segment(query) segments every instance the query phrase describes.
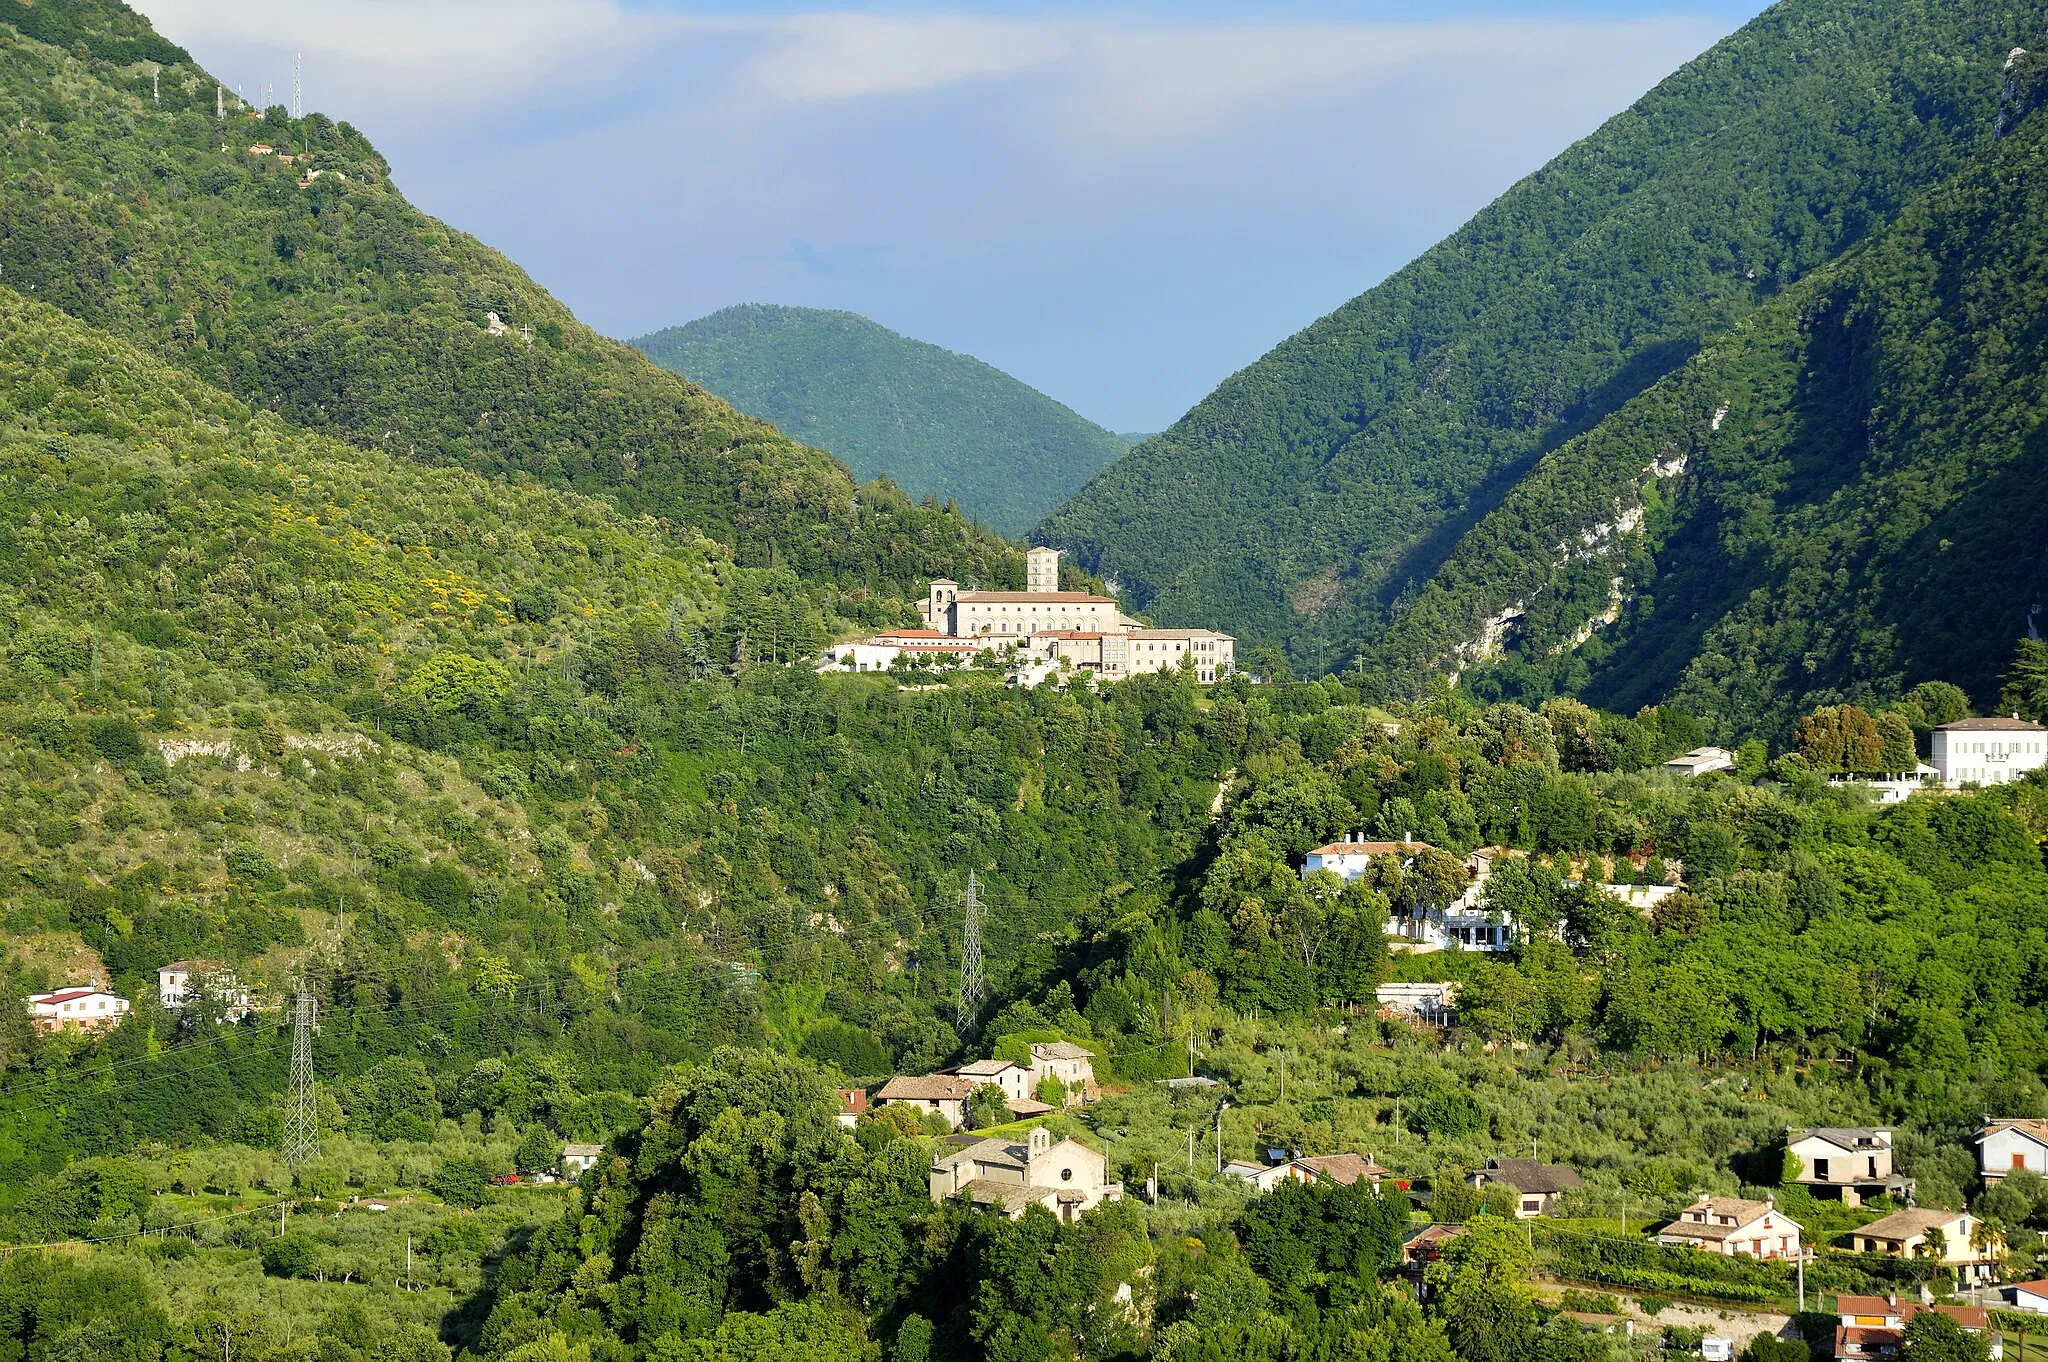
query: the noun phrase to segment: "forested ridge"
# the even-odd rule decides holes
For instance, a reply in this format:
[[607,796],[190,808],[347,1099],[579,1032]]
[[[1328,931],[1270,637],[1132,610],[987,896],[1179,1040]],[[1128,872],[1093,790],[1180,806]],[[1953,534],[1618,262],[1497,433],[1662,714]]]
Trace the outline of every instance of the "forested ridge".
[[1378,633],[1388,606],[1424,584],[1456,542],[1541,456],[1600,421],[1775,295],[1879,231],[1920,191],[1945,178],[1990,137],[2006,52],[2039,36],[2038,14],[2000,1],[1785,0],[1672,76],[1394,276],[1296,335],[1226,382],[1167,431],[1117,463],[1038,528],[1167,624],[1223,623],[1249,645],[1280,643],[1297,668],[1339,669]]
[[2041,59],[2017,56],[2008,79],[2015,102],[2000,119],[2006,133],[1849,258],[1814,273],[1594,429],[1550,454],[1474,529],[1357,663],[1376,686],[1412,686],[1455,669],[1478,695],[1530,699],[1565,692],[1624,709],[1669,696],[1720,731],[1789,733],[1796,716],[1822,703],[1873,703],[1936,676],[1966,685],[1981,706],[1994,701],[2012,640],[2030,631],[2047,587],[2048,508],[2042,475],[2048,370],[2039,323],[2048,273],[2038,245],[2048,210],[2033,169],[2048,144],[2048,122],[2026,115],[2025,78]]
[[294,121],[281,106],[215,120],[215,81],[115,0],[6,1],[35,16],[0,42],[0,282],[116,332],[250,402],[358,445],[500,475],[516,473],[602,495],[730,544],[745,566],[785,567],[855,598],[914,594],[917,577],[943,571],[998,580],[1022,567],[998,538],[883,486],[860,495],[844,468],[592,332],[501,255],[410,207],[391,180],[390,168],[356,129],[316,112]]
[[1006,533],[1021,534],[1125,451],[1128,443],[982,361],[905,337],[856,314],[785,306],[743,305],[638,338],[631,343],[664,368],[683,375],[745,411],[842,459],[862,478],[886,477],[914,497],[929,495],[958,503],[963,512]]
[[[0,196],[0,987],[10,996],[96,979],[134,1005],[104,1034],[47,1033],[0,1006],[0,1362],[1136,1362],[1632,1362],[1782,1309],[1789,1337],[1749,1343],[1749,1362],[1808,1362],[1834,1292],[1952,1293],[1941,1264],[1847,1252],[1843,1236],[1894,1207],[1820,1201],[1784,1179],[1787,1126],[1890,1123],[1922,1206],[1970,1207],[1999,1238],[2005,1278],[2048,1273],[2048,1184],[2029,1176],[1981,1187],[1972,1142],[1984,1113],[2048,1119],[2048,778],[1882,804],[1852,777],[1910,766],[1937,726],[1983,708],[2048,716],[2048,646],[1986,641],[1996,696],[1913,674],[1798,717],[1709,697],[1599,711],[1496,658],[1458,687],[1388,685],[1372,674],[1198,683],[1190,669],[1100,686],[1011,687],[1002,673],[822,675],[807,664],[825,637],[907,620],[904,599],[935,566],[1014,583],[1015,549],[951,514],[845,472],[579,329],[500,261],[403,208],[373,152],[341,124],[232,114],[226,155],[194,67],[118,5],[38,3],[0,31]],[[1984,466],[2017,478],[2021,407],[1968,380],[2029,369],[2024,175],[2035,118],[1844,265],[1818,271],[1742,332],[1772,338],[1723,371],[1707,350],[1542,467],[1596,501],[1666,422],[1768,431],[1828,334],[1880,365],[1926,359],[1912,419],[1977,433]],[[886,1106],[843,1127],[838,1091],[1049,1040],[1090,1052],[1100,1099],[1037,1120],[1096,1149],[1128,1194],[1067,1224],[1036,1208],[1014,1221],[928,1195],[944,1119]],[[1774,1197],[1820,1247],[1806,1315],[1784,1264],[1707,1260],[1645,1234],[1700,1192]],[[1460,898],[1490,847],[1476,912],[1517,926],[1509,950],[1395,954],[1386,924]],[[1253,1193],[1215,1167],[1279,1150],[1372,1156],[1386,1180]],[[1514,1225],[1515,1195],[1470,1173],[1532,1145],[1585,1177],[1539,1228]],[[311,996],[318,1154],[289,1167],[282,1157],[295,990]],[[1843,466],[1749,436],[1756,463],[1845,535],[1859,515],[1799,482]],[[159,1006],[156,969],[181,957],[225,966],[251,995]],[[1301,870],[1310,848],[1351,834],[1416,845],[1349,882]],[[1384,981],[1459,983],[1441,1029],[1374,1015]],[[984,901],[985,997],[961,1003],[967,874]],[[419,443],[384,440],[363,373],[406,393]],[[1731,770],[1688,781],[1662,765],[1716,732],[1737,748]],[[1465,1229],[1425,1271],[1403,1272],[1401,1243],[1428,1218]],[[982,1091],[970,1133],[1021,1137],[1030,1124]],[[579,1188],[546,1182],[572,1141],[604,1146]],[[1646,504],[1644,526],[1676,543],[1690,522],[1680,499]],[[1984,1357],[1945,1335],[1909,1338],[1908,1359]],[[530,420],[501,431],[494,403],[524,385]],[[412,264],[352,253],[369,230]],[[147,103],[147,63],[165,65],[165,108]],[[1629,1312],[1634,1337],[1583,1325]]]

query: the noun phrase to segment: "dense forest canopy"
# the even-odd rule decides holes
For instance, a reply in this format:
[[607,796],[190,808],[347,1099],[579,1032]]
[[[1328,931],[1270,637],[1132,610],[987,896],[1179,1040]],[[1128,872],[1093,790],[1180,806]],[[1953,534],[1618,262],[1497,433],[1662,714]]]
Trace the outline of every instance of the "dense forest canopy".
[[682,375],[744,411],[841,458],[863,479],[886,478],[915,497],[933,495],[1006,534],[1021,534],[1126,451],[1128,443],[982,361],[908,338],[854,313],[747,304],[641,337],[631,343],[664,368]]
[[[1232,377],[1161,436],[1140,446],[1040,525],[1038,538],[1066,548],[1166,624],[1224,623],[1247,647],[1277,643],[1299,670],[1339,669],[1382,632],[1387,609],[1426,583],[1460,537],[1547,454],[1599,422],[1804,277],[1859,246],[1990,139],[2006,54],[2041,37],[2038,11],[1998,0],[1784,0],[1669,78],[1599,130],[1518,184],[1443,243]],[[1654,674],[1668,686],[1682,661]]]

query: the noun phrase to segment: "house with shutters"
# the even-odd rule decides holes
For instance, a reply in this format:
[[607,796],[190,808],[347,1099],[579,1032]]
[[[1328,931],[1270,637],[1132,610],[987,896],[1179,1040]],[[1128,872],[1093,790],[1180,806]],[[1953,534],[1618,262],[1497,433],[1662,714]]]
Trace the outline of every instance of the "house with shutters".
[[1006,1102],[1015,1117],[1026,1118],[1047,1114],[1054,1109],[1048,1104],[1038,1101],[1034,1095],[1037,1082],[1034,1069],[1006,1059],[990,1058],[938,1070],[938,1075],[967,1079],[979,1086],[996,1086],[1003,1094]]
[[954,1075],[935,1074],[924,1076],[894,1076],[873,1097],[874,1106],[901,1104],[943,1115],[956,1131],[965,1121],[967,1101],[980,1085],[973,1079]]
[[1073,1138],[1057,1140],[1041,1125],[1030,1130],[1024,1140],[985,1139],[966,1144],[942,1144],[931,1165],[930,1196],[939,1204],[957,1198],[1019,1220],[1033,1205],[1042,1206],[1063,1222],[1072,1222],[1104,1201],[1122,1200],[1122,1183],[1107,1181],[1105,1156]]
[[1095,1083],[1091,1052],[1069,1041],[1032,1043],[1029,1048],[1033,1090],[1039,1082],[1048,1077],[1057,1078],[1068,1089],[1070,1103],[1082,1100]]
[[1835,1332],[1833,1357],[1838,1361],[1900,1357],[1906,1328],[1922,1310],[1933,1310],[1949,1316],[1967,1333],[1988,1337],[1989,1355],[1994,1360],[2003,1358],[2002,1339],[1992,1328],[1988,1313],[1983,1307],[1902,1302],[1895,1297],[1842,1295],[1837,1298],[1838,1323]]
[[2011,1172],[2023,1169],[2048,1176],[2048,1120],[2033,1118],[1988,1119],[1978,1139],[1981,1177],[1987,1186],[2000,1182]]
[[1796,1128],[1787,1130],[1787,1151],[1799,1161],[1799,1171],[1791,1180],[1809,1188],[1816,1197],[1839,1200],[1852,1208],[1877,1195],[1901,1201],[1911,1200],[1915,1181],[1896,1172],[1893,1165],[1893,1128],[1855,1127],[1851,1128]]
[[1754,1201],[1737,1198],[1703,1196],[1658,1232],[1657,1242],[1732,1257],[1745,1255],[1761,1259],[1795,1259],[1799,1256],[1801,1226],[1777,1209],[1772,1200]]
[[1944,786],[1950,789],[2008,783],[2048,764],[2048,728],[2018,718],[1972,718],[1937,727],[1932,731],[1930,760]]

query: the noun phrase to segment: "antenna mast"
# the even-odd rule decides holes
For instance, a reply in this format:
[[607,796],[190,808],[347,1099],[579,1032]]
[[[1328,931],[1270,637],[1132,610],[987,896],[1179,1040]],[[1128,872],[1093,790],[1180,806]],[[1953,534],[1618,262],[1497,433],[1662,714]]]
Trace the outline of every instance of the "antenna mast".
[[285,1164],[295,1172],[318,1154],[317,1106],[311,1043],[317,1007],[314,997],[304,986],[302,981],[294,996],[293,1046],[290,1081],[281,1154]]
[[301,86],[301,72],[302,54],[295,53],[292,86],[292,117],[296,120],[303,117]]
[[957,1030],[964,1035],[972,1025],[984,996],[982,941],[982,915],[975,872],[970,869],[966,895],[962,961],[957,1014]]
[[222,84],[217,81],[216,88],[216,121],[224,120],[224,93]]
[[153,104],[160,105],[160,65],[152,65],[152,94]]

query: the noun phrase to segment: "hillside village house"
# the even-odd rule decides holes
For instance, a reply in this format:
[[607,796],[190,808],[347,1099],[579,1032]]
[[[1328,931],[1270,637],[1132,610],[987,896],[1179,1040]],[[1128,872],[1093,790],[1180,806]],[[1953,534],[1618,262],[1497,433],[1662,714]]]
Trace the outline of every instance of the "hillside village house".
[[1533,1159],[1489,1159],[1485,1166],[1471,1174],[1470,1185],[1481,1189],[1495,1184],[1509,1186],[1518,1193],[1516,1218],[1526,1219],[1554,1214],[1560,1199],[1565,1192],[1585,1186],[1583,1180],[1574,1169],[1564,1165],[1545,1164]]
[[[1990,1332],[1989,1314],[1981,1307],[1900,1302],[1894,1297],[1841,1296],[1837,1300],[1838,1321],[1833,1355],[1838,1362],[1854,1359],[1899,1357],[1906,1327],[1922,1309],[1931,1309],[1947,1315],[1968,1333],[1982,1335]],[[2003,1357],[2001,1337],[1991,1332],[1989,1356],[1995,1360]]]
[[2023,1169],[2048,1176],[2048,1120],[2028,1118],[2007,1118],[1990,1120],[1979,1137],[1981,1178],[1989,1186],[2001,1181],[2010,1173]]
[[1898,1200],[1909,1200],[1914,1190],[1914,1180],[1894,1172],[1892,1128],[1815,1128],[1787,1130],[1787,1151],[1799,1160],[1799,1172],[1791,1180],[1807,1187],[1818,1197],[1831,1197],[1853,1207],[1874,1196],[1888,1196]]
[[1033,1088],[1035,1092],[1037,1083],[1048,1077],[1056,1078],[1067,1088],[1069,1105],[1082,1100],[1095,1083],[1091,1053],[1077,1045],[1062,1041],[1033,1043],[1029,1047]]
[[901,1104],[944,1116],[956,1131],[965,1121],[966,1103],[979,1085],[974,1079],[941,1074],[921,1076],[894,1076],[873,1096],[874,1106]]
[[1936,1261],[1954,1270],[1959,1282],[1986,1281],[1996,1274],[1996,1261],[2004,1246],[1995,1231],[1987,1232],[1980,1221],[1968,1212],[1915,1208],[1903,1210],[1856,1229],[1846,1236],[1853,1251],[1907,1259]]
[[[1460,897],[1445,905],[1397,909],[1389,915],[1384,929],[1398,948],[1424,953],[1450,948],[1498,952],[1512,947],[1515,929],[1511,916],[1485,908],[1482,898],[1496,854],[1484,849],[1466,860],[1469,883]],[[1326,844],[1307,852],[1301,872],[1303,877],[1325,869],[1348,882],[1366,873],[1376,858],[1392,857],[1405,872],[1429,845],[1406,837],[1401,842],[1362,840],[1354,838]]]
[[2012,1310],[2048,1315],[2048,1278],[2017,1284],[2004,1289]]
[[34,1025],[47,1032],[93,1032],[114,1027],[132,1009],[129,1000],[93,986],[77,986],[28,996],[28,1006]]
[[868,1096],[863,1088],[836,1088],[840,1101],[840,1109],[837,1116],[838,1123],[844,1128],[853,1129],[857,1126],[859,1117],[869,1109]]
[[1115,600],[1087,592],[1058,590],[1060,551],[1038,546],[1027,553],[1027,589],[1023,592],[963,590],[955,579],[934,578],[918,610],[925,626],[832,645],[820,659],[820,667],[856,671],[886,671],[900,658],[922,658],[952,666],[967,665],[987,651],[1038,679],[1063,669],[1113,680],[1191,665],[1199,682],[1223,680],[1234,670],[1234,637],[1208,629],[1153,629],[1123,614]]
[[1034,1095],[1037,1081],[1034,1070],[1009,1060],[994,1058],[974,1061],[938,1071],[939,1075],[963,1078],[978,1086],[995,1086],[1002,1092],[1014,1115],[1025,1118],[1051,1112],[1052,1107],[1037,1100]]
[[1945,788],[1955,789],[1968,784],[1985,785],[2008,783],[2048,764],[2048,727],[2015,718],[1968,719],[1934,728],[1931,738],[1931,762]]
[[564,1178],[572,1183],[579,1180],[581,1175],[589,1170],[602,1155],[603,1145],[581,1142],[570,1142],[565,1145],[560,1160],[560,1164]]
[[1261,1192],[1270,1192],[1283,1183],[1291,1181],[1310,1183],[1324,1182],[1341,1186],[1350,1186],[1362,1179],[1376,1186],[1388,1173],[1369,1156],[1343,1153],[1339,1154],[1297,1157],[1266,1165],[1242,1160],[1233,1160],[1225,1165],[1223,1173],[1248,1183]]
[[1704,1196],[1658,1232],[1658,1244],[1687,1247],[1731,1257],[1745,1255],[1763,1259],[1795,1258],[1799,1255],[1801,1226],[1778,1210],[1770,1199],[1763,1201]]
[[1011,1219],[1021,1218],[1031,1205],[1040,1205],[1067,1223],[1107,1200],[1122,1200],[1122,1184],[1107,1181],[1105,1156],[1072,1138],[1054,1142],[1049,1131],[1035,1126],[1022,1143],[1005,1139],[988,1139],[936,1153],[931,1167],[930,1194],[936,1204],[959,1196],[981,1207],[1000,1210]]
[[183,960],[164,965],[158,970],[159,1003],[166,1011],[177,1011],[211,996],[223,1007],[222,1019],[230,1023],[238,1022],[253,1013],[248,989],[240,985],[232,969],[224,964],[212,961]]

